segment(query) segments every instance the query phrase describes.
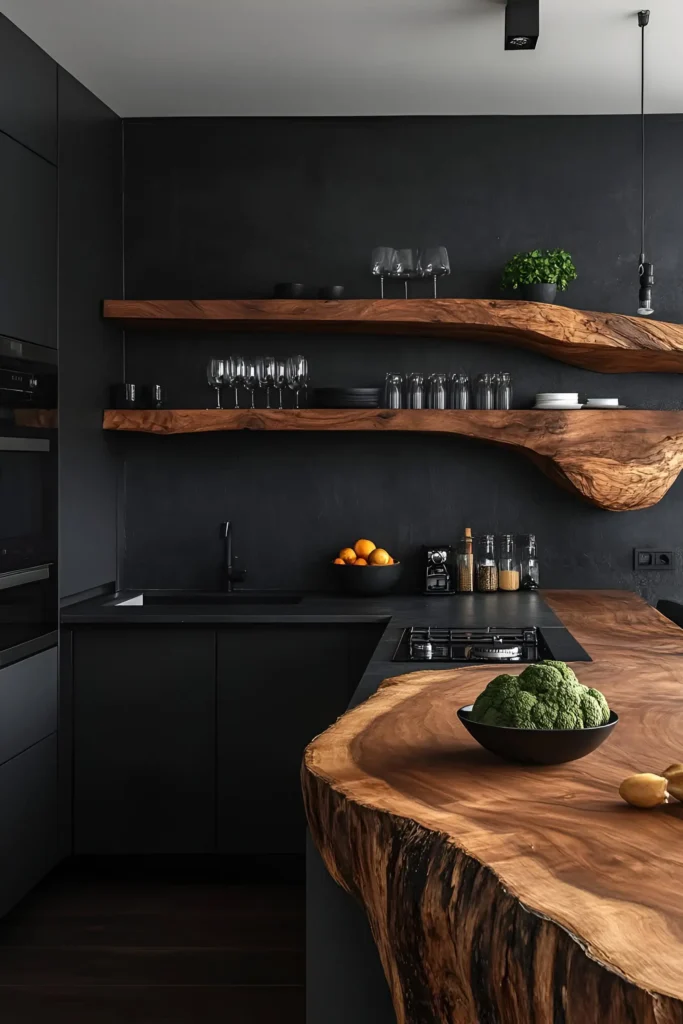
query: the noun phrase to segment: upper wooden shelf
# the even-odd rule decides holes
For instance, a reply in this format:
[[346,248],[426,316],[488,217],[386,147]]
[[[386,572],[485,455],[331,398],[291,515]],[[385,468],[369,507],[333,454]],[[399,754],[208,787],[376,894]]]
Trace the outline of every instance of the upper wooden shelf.
[[104,317],[119,320],[126,326],[146,329],[175,326],[237,331],[316,332],[410,335],[462,338],[472,337],[525,348],[566,363],[601,372],[683,372],[683,325],[617,314],[583,311],[557,305],[491,299],[256,300],[104,300]]
[[631,410],[563,412],[520,410],[498,411],[310,409],[294,410],[107,410],[104,414],[104,428],[108,430],[170,434],[246,430],[297,431],[394,431],[460,435],[502,445],[527,455],[549,478],[601,508],[616,511],[641,510],[657,503],[669,490],[683,467],[683,411],[668,412]]

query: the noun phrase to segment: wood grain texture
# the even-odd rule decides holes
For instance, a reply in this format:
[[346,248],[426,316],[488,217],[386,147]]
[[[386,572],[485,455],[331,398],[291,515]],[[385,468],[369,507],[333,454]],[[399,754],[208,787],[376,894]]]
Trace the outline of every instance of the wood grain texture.
[[331,332],[473,338],[519,346],[572,365],[603,372],[683,372],[683,325],[618,314],[582,311],[558,305],[491,299],[466,299],[234,300],[127,300],[104,300],[103,316],[123,321],[126,326],[145,329],[160,326],[198,327],[245,331]]
[[683,806],[679,802],[650,813],[628,807],[617,797],[618,782],[636,770],[657,772],[683,756],[683,632],[628,592],[546,592],[547,601],[595,660],[575,666],[581,680],[602,689],[622,720],[609,741],[586,759],[564,765],[528,768],[507,764],[480,748],[456,720],[457,708],[473,700],[496,671],[488,667],[419,672],[386,680],[374,697],[348,713],[308,746],[302,770],[303,790],[311,833],[331,875],[364,905],[390,986],[398,1024],[682,1024],[683,1004]]
[[15,424],[20,427],[26,428],[45,429],[57,429],[58,425],[58,409],[46,409],[20,408],[13,411]]
[[650,507],[662,499],[683,469],[683,411],[606,411],[553,412],[526,410],[495,411],[385,410],[109,410],[104,413],[104,428],[110,430],[148,432],[159,434],[192,433],[227,430],[358,431],[409,431],[459,435],[507,446],[529,457],[549,478],[601,508],[618,512]]

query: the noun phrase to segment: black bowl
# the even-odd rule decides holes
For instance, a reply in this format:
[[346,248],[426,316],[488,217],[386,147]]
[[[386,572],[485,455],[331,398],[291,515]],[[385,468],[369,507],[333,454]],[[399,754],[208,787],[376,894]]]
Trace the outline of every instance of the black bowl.
[[330,565],[330,571],[339,589],[345,593],[358,596],[376,596],[388,594],[396,586],[402,575],[402,566],[399,562],[392,565],[378,566]]
[[569,762],[583,757],[595,750],[607,739],[618,722],[618,716],[612,711],[608,722],[601,726],[570,730],[539,730],[494,726],[473,722],[470,717],[472,704],[459,709],[458,718],[476,741],[486,749],[506,760],[529,764],[557,764]]
[[306,289],[303,283],[284,282],[275,284],[273,294],[275,298],[286,299],[295,299],[303,297]]

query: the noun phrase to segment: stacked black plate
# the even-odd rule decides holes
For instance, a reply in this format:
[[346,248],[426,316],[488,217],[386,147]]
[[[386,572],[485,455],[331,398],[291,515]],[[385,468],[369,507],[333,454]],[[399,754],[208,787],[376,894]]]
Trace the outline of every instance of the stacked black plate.
[[319,388],[314,390],[311,405],[318,408],[378,408],[380,403],[381,388]]

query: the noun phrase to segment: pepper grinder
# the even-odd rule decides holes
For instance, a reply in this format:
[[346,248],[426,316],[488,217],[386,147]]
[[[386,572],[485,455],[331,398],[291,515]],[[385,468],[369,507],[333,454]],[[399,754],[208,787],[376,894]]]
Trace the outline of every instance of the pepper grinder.
[[529,534],[526,539],[521,562],[521,574],[520,589],[530,591],[539,589],[540,585],[540,576],[535,535]]

